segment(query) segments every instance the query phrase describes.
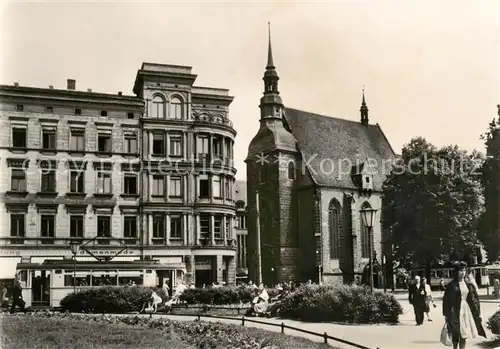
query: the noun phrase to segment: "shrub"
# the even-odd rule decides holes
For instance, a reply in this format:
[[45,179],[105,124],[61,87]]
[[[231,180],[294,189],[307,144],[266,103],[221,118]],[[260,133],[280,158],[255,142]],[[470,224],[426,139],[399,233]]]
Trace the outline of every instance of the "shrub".
[[316,322],[323,321],[327,321],[357,323],[399,323],[399,316],[403,313],[402,308],[398,301],[392,295],[377,291],[371,292],[370,288],[359,286],[329,286],[305,285],[300,287],[283,299],[278,309],[280,317],[285,318]]
[[500,335],[500,310],[499,310],[490,317],[487,323],[488,330],[489,328],[494,335]]
[[[246,286],[224,286],[226,287],[221,287],[201,289],[188,289],[180,296],[180,300],[190,304],[199,304],[222,305],[236,304],[241,302],[246,303],[251,302],[257,293],[256,289]],[[277,295],[278,291],[274,289],[266,289],[271,298]]]
[[[123,287],[110,286],[108,287],[102,287],[90,288],[76,293],[67,295],[61,302],[61,307],[64,311],[94,313],[123,313],[140,310],[144,302],[149,300],[151,293],[151,288],[134,286],[134,287],[125,286]],[[165,302],[168,298],[161,289],[153,289],[162,299]]]

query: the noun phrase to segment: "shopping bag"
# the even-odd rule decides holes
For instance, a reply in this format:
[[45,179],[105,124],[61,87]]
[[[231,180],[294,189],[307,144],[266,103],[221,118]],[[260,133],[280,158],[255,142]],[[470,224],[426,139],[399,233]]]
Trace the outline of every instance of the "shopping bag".
[[451,336],[448,330],[447,324],[445,323],[441,331],[440,340],[441,343],[445,346],[452,346],[452,341]]

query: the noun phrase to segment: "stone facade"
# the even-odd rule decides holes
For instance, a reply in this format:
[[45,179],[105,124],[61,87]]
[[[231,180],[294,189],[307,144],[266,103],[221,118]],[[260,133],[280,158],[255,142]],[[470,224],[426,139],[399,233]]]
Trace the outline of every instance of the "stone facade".
[[[138,72],[134,88],[135,96],[129,96],[77,91],[73,80],[68,80],[68,89],[29,88],[17,85],[0,87],[0,164],[3,170],[0,176],[0,194],[4,204],[0,206],[0,218],[5,223],[0,233],[0,255],[28,259],[35,255],[56,258],[72,256],[67,244],[72,240],[87,242],[94,253],[112,256],[126,246],[126,252],[115,258],[168,260],[174,257],[182,260],[186,268],[177,271],[175,278],[198,284],[220,282],[235,283],[235,263],[236,249],[234,230],[235,205],[233,195],[234,177],[233,150],[236,133],[229,118],[229,105],[233,99],[225,89],[192,86],[197,76],[191,73],[191,67],[144,63]],[[91,258],[82,251],[82,260]]]

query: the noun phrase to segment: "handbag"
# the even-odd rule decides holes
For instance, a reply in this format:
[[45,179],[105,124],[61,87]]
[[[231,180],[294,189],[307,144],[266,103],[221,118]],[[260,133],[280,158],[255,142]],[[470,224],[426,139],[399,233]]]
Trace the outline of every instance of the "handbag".
[[450,333],[449,333],[447,324],[445,323],[441,331],[440,338],[440,342],[445,346],[452,346],[452,341]]

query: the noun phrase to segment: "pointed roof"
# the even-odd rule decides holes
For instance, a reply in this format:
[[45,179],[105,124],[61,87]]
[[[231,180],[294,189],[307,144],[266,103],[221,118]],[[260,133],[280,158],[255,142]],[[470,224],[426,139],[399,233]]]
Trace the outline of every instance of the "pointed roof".
[[273,60],[272,48],[271,39],[271,35],[270,22],[268,22],[268,37],[269,35],[268,42],[268,59],[266,69],[275,69],[275,68]]
[[359,122],[326,116],[290,108],[285,108],[285,119],[297,143],[299,149],[315,183],[321,186],[356,189],[351,177],[352,166],[357,164],[366,163],[363,167],[373,175],[374,190],[381,191],[383,183],[390,168],[389,164],[396,156],[391,146],[379,125],[364,125]]

